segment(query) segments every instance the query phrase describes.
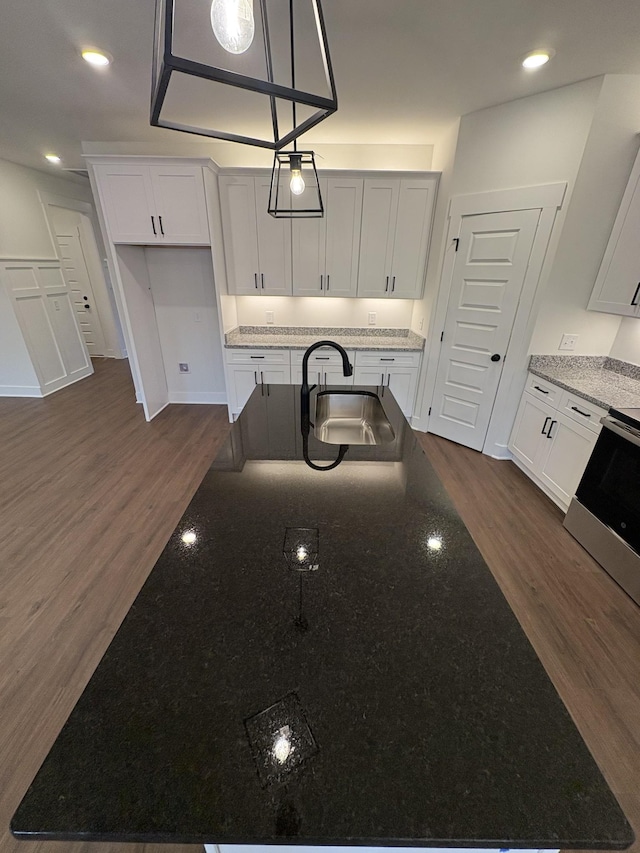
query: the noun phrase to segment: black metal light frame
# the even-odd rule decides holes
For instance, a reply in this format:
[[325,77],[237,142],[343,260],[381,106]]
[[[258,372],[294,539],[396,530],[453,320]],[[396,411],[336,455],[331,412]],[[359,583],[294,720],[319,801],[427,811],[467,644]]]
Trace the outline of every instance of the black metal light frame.
[[[173,49],[174,9],[177,0],[157,0],[156,11],[150,121],[151,125],[204,136],[261,147],[276,151],[280,150],[337,110],[337,97],[323,14],[320,0],[309,0],[313,9],[325,77],[330,97],[324,97],[299,89],[275,83],[269,34],[268,11],[269,0],[259,0],[262,19],[267,76],[267,81],[208,65],[175,55]],[[273,130],[273,141],[170,121],[160,117],[170,79],[173,71],[252,91],[270,98],[271,115]],[[316,112],[297,125],[288,133],[280,137],[275,99],[289,100],[295,108],[295,103],[315,108]]]
[[[274,159],[268,205],[268,213],[275,218],[322,218],[325,214],[315,162],[314,151],[294,151],[276,151]],[[312,173],[315,184],[306,186],[304,192],[307,199],[313,195],[317,201],[315,205],[302,208],[294,208],[290,206],[292,195],[288,185],[288,174],[281,183],[281,172],[283,167],[290,171],[292,157],[299,157],[301,167],[306,166],[308,175]],[[301,196],[292,196],[297,199]]]

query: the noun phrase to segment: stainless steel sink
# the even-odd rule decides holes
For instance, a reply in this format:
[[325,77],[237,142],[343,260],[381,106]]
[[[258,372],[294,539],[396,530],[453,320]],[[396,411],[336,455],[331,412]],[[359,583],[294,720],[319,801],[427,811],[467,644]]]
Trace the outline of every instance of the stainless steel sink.
[[394,431],[385,414],[379,398],[371,392],[325,391],[317,394],[314,433],[316,438],[325,443],[351,445],[378,445],[393,441],[395,437]]

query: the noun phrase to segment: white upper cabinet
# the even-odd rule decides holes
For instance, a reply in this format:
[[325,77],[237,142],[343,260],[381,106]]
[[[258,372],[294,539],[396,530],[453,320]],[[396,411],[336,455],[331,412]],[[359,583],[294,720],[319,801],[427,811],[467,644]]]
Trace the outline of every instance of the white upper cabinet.
[[628,316],[640,316],[640,241],[638,237],[640,233],[640,153],[633,169],[619,209],[588,306],[592,310]]
[[229,292],[238,295],[291,295],[291,221],[286,219],[274,219],[267,212],[270,181],[268,177],[262,178],[250,176],[220,176],[220,184],[224,242]]
[[134,164],[96,165],[95,172],[108,230],[113,243],[208,245],[210,241],[202,168],[198,166]]
[[365,179],[360,248],[360,261],[357,292],[359,297],[416,299],[422,297],[426,261],[430,238],[437,182],[437,177],[425,179]]
[[356,297],[359,252],[363,183],[362,179],[350,177],[340,178],[320,178],[320,186],[326,213],[323,218],[297,219],[292,222],[293,257],[293,294],[300,296]]

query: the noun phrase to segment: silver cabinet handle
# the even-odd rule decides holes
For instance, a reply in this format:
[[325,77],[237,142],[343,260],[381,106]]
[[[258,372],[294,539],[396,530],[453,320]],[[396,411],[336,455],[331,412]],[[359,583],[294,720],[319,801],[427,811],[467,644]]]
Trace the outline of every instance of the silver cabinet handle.
[[264,288],[264,275],[265,274],[261,273],[261,286],[263,290]]
[[393,276],[392,281],[392,292],[394,292],[395,288],[395,286],[396,276]]
[[254,276],[255,288],[258,289],[258,274],[254,272]]
[[386,276],[386,279],[385,292],[388,292],[389,284],[389,276]]
[[323,274],[321,274],[320,277],[320,286],[321,292],[323,289]]
[[155,225],[154,216],[149,217],[151,218],[152,226],[154,235],[158,236],[157,235],[157,233]]

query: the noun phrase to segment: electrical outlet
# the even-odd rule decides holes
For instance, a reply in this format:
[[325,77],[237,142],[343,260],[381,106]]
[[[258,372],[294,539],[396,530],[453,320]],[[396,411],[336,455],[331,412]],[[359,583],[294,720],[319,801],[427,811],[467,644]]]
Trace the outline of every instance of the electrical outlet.
[[425,318],[420,318],[419,325],[419,330],[421,330],[423,329],[424,319]]
[[571,351],[575,350],[576,342],[579,335],[573,334],[566,334],[568,333],[562,335],[561,341],[559,346],[559,350]]
[[376,325],[376,320],[377,316],[376,312],[369,312],[368,315],[368,324],[371,325]]
[[189,373],[190,371],[189,364],[187,363],[179,363],[179,372],[182,373]]
[[274,324],[274,313],[272,310],[268,310],[264,313],[266,313],[266,323],[269,324]]

